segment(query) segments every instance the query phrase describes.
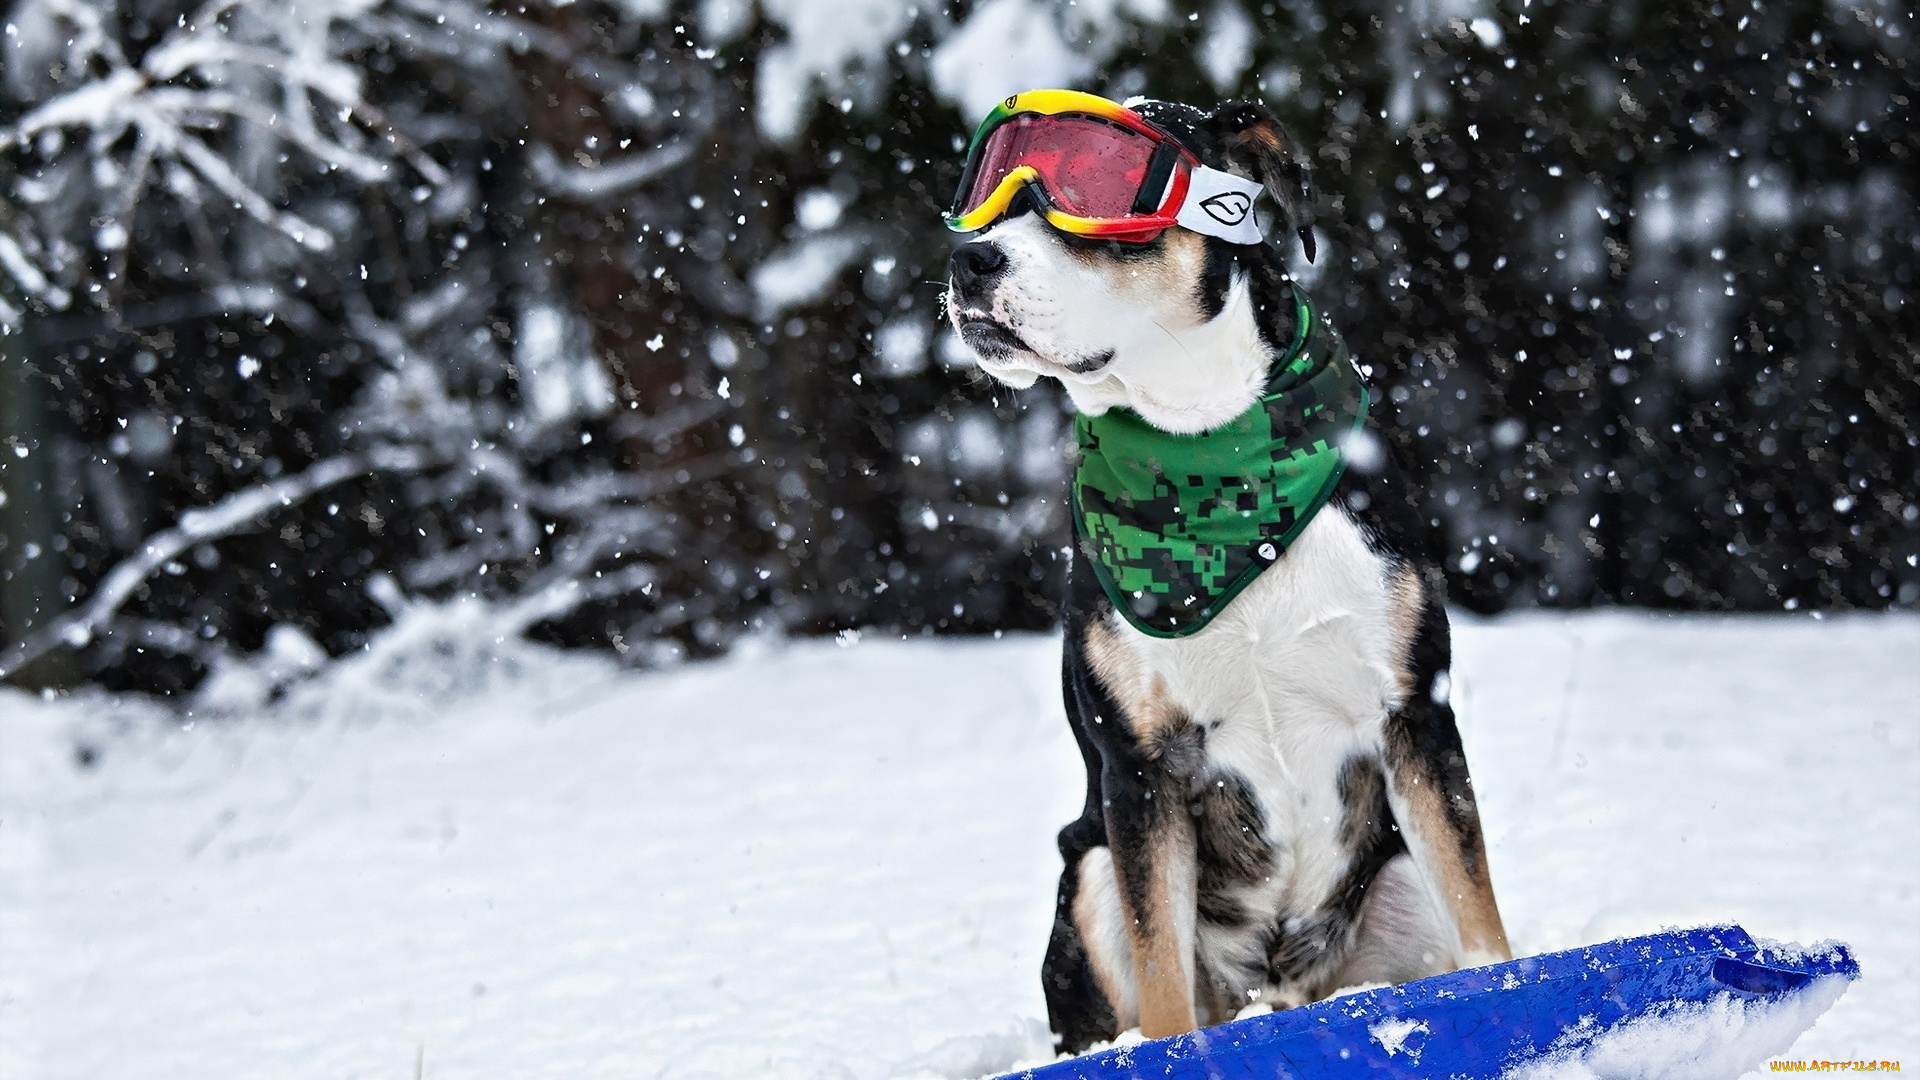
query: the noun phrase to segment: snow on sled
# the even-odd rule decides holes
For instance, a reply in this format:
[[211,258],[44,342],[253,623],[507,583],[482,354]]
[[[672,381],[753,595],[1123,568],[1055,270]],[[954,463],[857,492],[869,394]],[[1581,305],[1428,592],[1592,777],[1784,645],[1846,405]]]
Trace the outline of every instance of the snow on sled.
[[1758,944],[1737,925],[1660,933],[1466,970],[1231,1022],[1165,1039],[1122,1046],[1008,1075],[1002,1080],[1147,1080],[1417,1078],[1424,1080],[1625,1080],[1734,1078],[1788,1048],[1858,977],[1858,965],[1842,944],[1805,948]]

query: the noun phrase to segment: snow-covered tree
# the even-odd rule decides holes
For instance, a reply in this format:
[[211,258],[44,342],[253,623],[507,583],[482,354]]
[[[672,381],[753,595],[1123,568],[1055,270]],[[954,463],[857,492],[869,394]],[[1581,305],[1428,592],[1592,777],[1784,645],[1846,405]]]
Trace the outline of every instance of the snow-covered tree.
[[[522,627],[618,599],[646,625],[636,642],[721,643],[729,634],[704,629],[693,593],[738,597],[734,556],[687,561],[713,530],[673,496],[732,467],[733,448],[697,455],[668,445],[717,413],[710,387],[640,385],[613,350],[596,348],[595,302],[564,275],[583,233],[563,218],[624,200],[688,158],[703,129],[678,108],[648,106],[685,90],[651,64],[615,63],[616,50],[530,16],[442,2],[146,5],[29,0],[8,13],[8,88],[23,105],[0,132],[8,199],[0,255],[8,276],[7,330],[28,329],[52,354],[34,365],[65,414],[67,432],[33,447],[69,517],[52,557],[71,563],[66,593],[85,602],[20,632],[0,668],[13,669],[57,647],[89,648],[96,666],[113,668],[129,648],[177,653],[203,669],[257,644],[275,622],[293,622],[336,652],[380,619],[383,574],[408,592],[478,591],[509,605]],[[577,154],[576,137],[539,108],[541,79],[617,93],[633,112],[633,137]]]

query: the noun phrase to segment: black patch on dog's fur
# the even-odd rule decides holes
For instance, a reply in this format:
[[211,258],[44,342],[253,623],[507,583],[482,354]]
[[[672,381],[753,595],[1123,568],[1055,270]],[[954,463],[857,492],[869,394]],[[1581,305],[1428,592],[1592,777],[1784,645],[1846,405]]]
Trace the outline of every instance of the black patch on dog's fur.
[[1233,284],[1239,261],[1233,253],[1225,249],[1232,246],[1210,237],[1204,249],[1204,268],[1199,281],[1198,305],[1204,319],[1210,321],[1218,317],[1223,309]]
[[1349,870],[1337,888],[1329,906],[1350,921],[1357,918],[1367,890],[1388,860],[1408,850],[1389,803],[1387,779],[1379,761],[1371,756],[1355,756],[1344,764],[1338,782],[1338,792],[1344,808],[1339,837],[1350,857]]
[[1216,150],[1239,171],[1263,184],[1279,206],[1289,231],[1299,236],[1307,260],[1312,263],[1317,252],[1313,232],[1313,201],[1308,158],[1266,105],[1251,101],[1235,101],[1223,104],[1208,118],[1207,127],[1216,139]]
[[[1236,254],[1235,258],[1245,269],[1249,282],[1250,297],[1254,307],[1257,328],[1264,344],[1276,355],[1283,354],[1293,343],[1299,322],[1290,279],[1274,259],[1251,259]],[[1224,244],[1224,242],[1210,239],[1211,243]]]
[[1118,1033],[1117,1016],[1095,979],[1085,948],[1071,914],[1080,887],[1079,868],[1082,859],[1090,849],[1108,844],[1101,794],[1101,754],[1082,721],[1100,715],[1089,695],[1083,666],[1076,664],[1079,651],[1070,646],[1063,654],[1062,685],[1067,714],[1087,772],[1082,816],[1059,831],[1057,842],[1065,867],[1059,884],[1054,924],[1042,968],[1042,982],[1052,1028],[1064,1050],[1080,1049],[1095,1041],[1109,1041]]
[[1267,821],[1249,784],[1235,772],[1215,772],[1204,778],[1188,806],[1196,828],[1196,851],[1199,868],[1197,903],[1199,918],[1220,926],[1237,927],[1251,924],[1258,917],[1231,894],[1272,871],[1275,853],[1265,834]]
[[[1059,883],[1054,921],[1042,968],[1043,990],[1055,1034],[1063,1048],[1079,1048],[1100,1040],[1111,1040],[1118,1031],[1118,1018],[1096,980],[1082,939],[1071,915],[1079,887],[1079,859],[1096,844],[1080,836],[1069,836],[1078,826],[1083,832],[1087,821],[1084,817],[1060,834],[1060,848],[1067,865]],[[1105,842],[1104,831],[1097,842]]]
[[1379,762],[1371,756],[1355,756],[1343,765],[1338,780],[1338,793],[1344,808],[1339,830],[1341,844],[1348,854],[1348,869],[1326,904],[1311,916],[1282,925],[1269,946],[1270,977],[1276,982],[1313,984],[1325,975],[1325,964],[1343,952],[1350,943],[1367,890],[1390,859],[1408,850],[1388,804],[1387,781]]
[[[1264,185],[1276,201],[1289,231],[1300,232],[1311,256],[1312,204],[1305,155],[1297,150],[1298,143],[1263,104],[1229,101],[1212,114],[1177,102],[1147,101],[1134,106],[1141,115],[1188,146],[1207,166],[1239,174]],[[1293,342],[1297,320],[1288,274],[1275,249],[1265,245],[1241,245],[1207,235],[1203,272],[1198,285],[1198,307],[1207,320],[1218,316],[1236,279],[1245,279],[1255,307],[1256,322],[1265,345],[1280,354]],[[1158,255],[1158,244],[1105,243],[1120,248],[1146,249],[1114,252],[1121,259]],[[1070,247],[1081,251],[1089,242],[1061,234]]]

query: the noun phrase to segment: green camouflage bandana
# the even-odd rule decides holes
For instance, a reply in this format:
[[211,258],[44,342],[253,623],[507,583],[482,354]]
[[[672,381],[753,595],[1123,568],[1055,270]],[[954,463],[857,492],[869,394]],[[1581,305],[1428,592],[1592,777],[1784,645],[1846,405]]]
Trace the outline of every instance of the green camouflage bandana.
[[1174,435],[1156,429],[1131,410],[1114,408],[1099,416],[1079,415],[1075,422],[1078,459],[1072,487],[1075,534],[1105,592],[1122,616],[1142,633],[1159,638],[1183,637],[1202,629],[1263,570],[1278,560],[1329,498],[1346,465],[1340,442],[1363,424],[1370,398],[1342,338],[1295,286],[1299,330],[1290,348],[1274,364],[1265,396],[1235,419],[1200,435]]

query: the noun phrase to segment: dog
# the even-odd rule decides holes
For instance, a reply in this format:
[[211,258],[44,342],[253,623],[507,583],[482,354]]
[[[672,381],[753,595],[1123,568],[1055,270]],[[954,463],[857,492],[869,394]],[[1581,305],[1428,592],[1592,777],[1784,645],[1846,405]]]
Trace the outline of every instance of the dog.
[[[1343,440],[1340,478],[1282,553],[1264,545],[1264,565],[1194,633],[1147,633],[1127,618],[1084,530],[1072,547],[1063,648],[1064,706],[1086,766],[1086,805],[1057,838],[1064,863],[1042,976],[1051,1025],[1060,1049],[1074,1053],[1133,1028],[1151,1039],[1233,1019],[1251,1006],[1296,1007],[1357,983],[1393,983],[1512,958],[1491,883],[1476,802],[1450,700],[1450,647],[1443,574],[1423,549],[1423,523],[1405,475],[1373,426],[1358,426]],[[1054,227],[1045,190],[1029,182],[991,223],[951,252],[947,304],[950,323],[989,377],[1016,388],[1058,379],[1082,419],[1124,415],[1159,437],[1197,437],[1231,423],[1263,399],[1275,360],[1305,336],[1304,305],[1277,244],[1236,242],[1177,225],[1150,239],[1099,239]],[[1264,104],[1235,100],[1211,110],[1138,99],[1125,106],[1209,168],[1268,196],[1313,256],[1307,155]]]

